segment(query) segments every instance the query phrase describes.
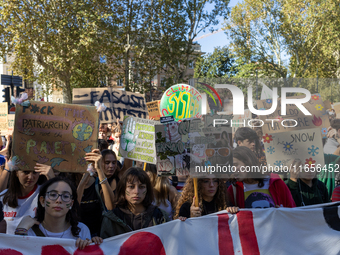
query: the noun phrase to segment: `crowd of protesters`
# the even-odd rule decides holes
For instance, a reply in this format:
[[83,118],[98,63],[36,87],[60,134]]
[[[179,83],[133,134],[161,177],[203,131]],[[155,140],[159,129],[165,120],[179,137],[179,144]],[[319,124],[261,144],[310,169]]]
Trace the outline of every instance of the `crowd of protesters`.
[[[239,171],[229,179],[220,179],[211,174],[205,178],[199,178],[197,183],[198,191],[195,198],[194,179],[188,176],[181,176],[179,181],[184,185],[178,184],[178,178],[158,177],[156,165],[142,163],[118,156],[121,131],[121,125],[118,119],[117,123],[101,124],[99,129],[98,148],[86,154],[85,159],[94,168],[94,176],[88,172],[81,174],[54,171],[50,166],[37,163],[34,169],[25,171],[10,169],[11,151],[12,141],[11,136],[1,137],[0,168],[0,232],[8,234],[76,239],[76,246],[81,249],[92,243],[100,244],[106,238],[178,219],[184,221],[188,218],[198,217],[224,210],[236,214],[240,208],[271,208],[304,206],[329,202],[340,201],[340,188],[336,182],[328,186],[319,180],[315,173],[297,173],[293,171],[287,176],[280,176],[276,174],[269,174],[260,178],[252,178]],[[261,140],[263,132],[246,127],[241,127],[236,131],[234,138],[233,163],[237,170],[244,166],[258,166],[266,161]],[[340,164],[340,119],[333,119],[324,146],[325,154],[331,154],[326,163]],[[300,159],[293,159],[290,164],[291,169],[304,166]]]

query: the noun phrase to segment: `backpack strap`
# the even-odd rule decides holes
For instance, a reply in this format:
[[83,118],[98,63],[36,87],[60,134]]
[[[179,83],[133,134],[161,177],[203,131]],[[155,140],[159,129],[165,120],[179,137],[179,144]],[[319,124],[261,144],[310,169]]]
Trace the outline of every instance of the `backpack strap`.
[[36,236],[42,237],[46,237],[39,227],[38,225],[34,224],[31,229],[33,230]]
[[107,210],[107,209],[102,199],[99,189],[99,178],[97,177],[95,181],[95,189],[99,200],[101,205],[102,213],[106,212]]

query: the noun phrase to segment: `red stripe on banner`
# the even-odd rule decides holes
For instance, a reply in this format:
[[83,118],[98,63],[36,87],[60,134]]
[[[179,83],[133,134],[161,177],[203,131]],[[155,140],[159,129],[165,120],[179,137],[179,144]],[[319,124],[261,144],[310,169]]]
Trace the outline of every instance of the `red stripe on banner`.
[[253,220],[253,215],[251,211],[241,211],[237,213],[237,217],[239,230],[239,235],[242,248],[243,255],[260,255],[258,244],[255,232]]
[[232,237],[231,235],[228,220],[229,222],[229,218],[228,214],[218,214],[218,236],[219,254],[221,255],[225,255],[234,254],[234,251]]

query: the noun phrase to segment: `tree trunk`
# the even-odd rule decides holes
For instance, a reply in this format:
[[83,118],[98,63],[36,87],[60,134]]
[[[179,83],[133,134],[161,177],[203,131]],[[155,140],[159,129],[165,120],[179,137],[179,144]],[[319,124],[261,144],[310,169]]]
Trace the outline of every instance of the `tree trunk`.
[[129,50],[130,49],[126,50],[125,55],[125,89],[126,91],[130,91],[129,84],[129,77],[130,73],[129,68],[130,68],[129,57]]
[[64,82],[63,93],[63,99],[64,103],[71,104],[72,104],[72,90],[71,85],[69,80],[66,82]]

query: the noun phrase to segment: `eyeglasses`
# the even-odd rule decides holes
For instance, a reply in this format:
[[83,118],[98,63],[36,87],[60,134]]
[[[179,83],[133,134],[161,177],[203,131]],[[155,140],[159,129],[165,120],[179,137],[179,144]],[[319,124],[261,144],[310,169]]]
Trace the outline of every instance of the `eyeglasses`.
[[230,152],[230,149],[228,147],[225,147],[221,148],[209,148],[205,150],[206,155],[207,157],[211,157],[215,156],[216,152],[217,152],[218,155],[222,157],[226,157],[229,156]]
[[51,191],[46,193],[48,198],[53,201],[56,201],[59,197],[60,196],[62,200],[62,201],[66,202],[70,202],[72,198],[72,195],[70,193],[66,192],[67,193],[57,194],[59,193],[55,191]]

